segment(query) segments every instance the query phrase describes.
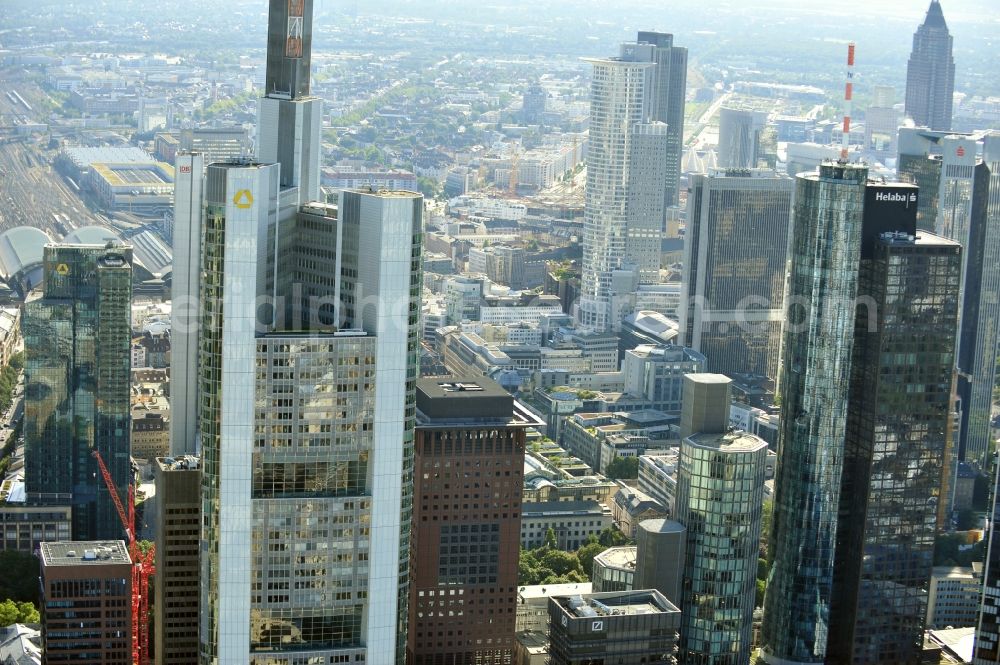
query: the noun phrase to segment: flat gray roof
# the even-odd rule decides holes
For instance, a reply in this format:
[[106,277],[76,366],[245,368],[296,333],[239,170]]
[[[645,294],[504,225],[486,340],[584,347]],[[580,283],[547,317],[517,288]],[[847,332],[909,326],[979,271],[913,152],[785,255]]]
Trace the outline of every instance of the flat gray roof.
[[121,540],[109,541],[64,541],[44,542],[40,544],[41,557],[44,566],[64,566],[126,564],[132,564],[125,542]]

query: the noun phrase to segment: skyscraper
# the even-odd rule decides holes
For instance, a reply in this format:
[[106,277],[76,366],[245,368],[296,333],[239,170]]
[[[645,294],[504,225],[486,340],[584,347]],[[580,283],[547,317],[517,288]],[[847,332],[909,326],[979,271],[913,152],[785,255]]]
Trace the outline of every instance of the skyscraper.
[[720,168],[741,169],[753,169],[757,167],[760,154],[760,135],[766,124],[768,114],[758,111],[723,107],[720,111],[718,154],[718,164]]
[[416,378],[423,198],[416,193],[345,190],[338,208],[313,200],[318,195],[319,101],[307,96],[312,2],[271,0],[266,97],[261,101],[258,146],[262,160],[209,165],[202,187],[187,188],[194,201],[182,201],[190,233],[199,235],[200,268],[192,267],[194,238],[180,251],[189,258],[187,284],[199,290],[198,361],[196,367],[197,436],[202,451],[202,534],[199,662],[206,664],[276,665],[304,661],[402,664],[405,651]]
[[205,186],[199,429],[203,451],[203,525],[201,659],[202,663],[291,662],[291,654],[401,664],[405,640],[416,364],[419,339],[417,305],[422,197],[413,193],[344,191],[340,212],[317,203],[302,206],[295,217],[282,221],[277,213],[279,166],[249,163],[210,165]]
[[262,163],[277,163],[281,166],[280,185],[284,189],[297,188],[297,204],[319,200],[319,162],[321,142],[322,101],[310,95],[310,76],[313,0],[270,0],[266,65],[265,94],[259,101],[257,156]]
[[784,315],[784,286],[791,219],[791,203],[795,180],[768,170],[718,170],[693,176],[688,201],[688,227],[686,232],[681,317],[682,343],[704,354],[710,371],[723,374],[752,373],[777,378],[781,326]]
[[958,371],[957,393],[961,410],[961,420],[958,457],[983,469],[989,469],[992,444],[990,421],[995,370],[994,353],[998,337],[997,321],[1000,316],[1000,204],[994,203],[1000,189],[1000,136],[993,134],[984,139],[982,161],[977,158],[978,146],[975,138],[917,130],[900,130],[900,175],[925,187],[933,196],[933,205],[920,203],[920,228],[930,227],[939,235],[958,242],[964,247],[960,318],[961,330],[957,345],[956,360]]
[[628,188],[634,138],[638,136],[656,136],[637,133],[635,127],[645,122],[649,114],[649,97],[655,65],[652,61],[654,48],[645,44],[622,44],[620,57],[588,60],[593,66],[584,231],[583,277],[577,318],[582,325],[603,332],[611,330],[615,323],[616,313],[612,312],[613,287],[612,272],[623,267],[628,243]]
[[929,127],[934,130],[950,130],[952,121],[955,65],[952,53],[953,41],[944,18],[939,0],[931,0],[923,25],[919,26],[913,37],[913,48],[908,62],[905,103],[905,112],[917,126]]
[[1000,465],[997,465],[997,474],[994,478],[986,557],[983,584],[974,644],[973,665],[1000,665],[1000,527],[1000,491]]
[[200,323],[199,289],[201,264],[201,230],[205,158],[199,153],[178,153],[175,163],[175,182],[171,319],[171,395],[170,452],[174,457],[198,452],[197,431],[197,402],[198,334]]
[[[978,665],[994,665],[1000,662],[1000,480],[994,479],[990,525],[983,592],[977,629],[973,664]],[[986,137],[984,154],[990,170],[990,185],[987,209],[987,253],[994,245],[1000,223],[1000,135],[993,134]],[[983,260],[996,263],[995,254]],[[984,285],[983,289],[993,288]],[[997,471],[1000,475],[1000,464]]]
[[130,380],[132,247],[108,245],[46,245],[43,253],[43,294],[26,302],[22,321],[26,352],[25,381],[26,490],[31,501],[72,505],[72,535],[78,540],[115,539],[124,536],[122,524],[91,452],[99,451],[110,472],[120,497],[126,497],[131,477],[130,446]]
[[647,31],[639,31],[636,42],[654,45],[653,59],[656,64],[654,71],[650,96],[650,117],[653,121],[665,123],[667,128],[665,203],[666,207],[678,205],[685,111],[687,62],[688,54],[686,48],[673,45],[673,34]]
[[407,657],[411,665],[474,663],[497,665],[510,663],[514,642],[521,518],[520,514],[526,429],[541,422],[490,378],[419,379],[416,400],[417,411],[411,577]]
[[[932,571],[937,512],[948,449],[961,271],[961,246],[956,242],[916,230],[915,206],[907,207],[896,194],[909,198],[915,187],[869,186],[866,194],[865,219],[866,231],[861,253],[850,398],[844,456],[827,656],[827,664],[920,663],[926,610],[926,590]],[[867,228],[880,223],[898,227],[888,232]]]
[[764,490],[767,443],[754,435],[739,431],[729,431],[729,378],[715,374],[690,374],[685,377],[685,417],[689,410],[689,403],[716,390],[724,394],[723,398],[692,405],[690,409],[714,412],[701,418],[684,418],[688,421],[715,422],[723,425],[696,430],[682,440],[679,459],[675,519],[686,527],[687,538],[681,603],[682,615],[679,646],[679,662],[709,665],[734,665],[750,662],[751,641]]
[[781,451],[776,470],[773,520],[770,544],[772,564],[765,601],[761,639],[764,658],[773,663],[823,663],[826,653],[843,448],[846,428],[862,219],[867,168],[861,165],[824,163],[817,173],[799,175],[796,188],[791,275],[780,387],[782,392]]

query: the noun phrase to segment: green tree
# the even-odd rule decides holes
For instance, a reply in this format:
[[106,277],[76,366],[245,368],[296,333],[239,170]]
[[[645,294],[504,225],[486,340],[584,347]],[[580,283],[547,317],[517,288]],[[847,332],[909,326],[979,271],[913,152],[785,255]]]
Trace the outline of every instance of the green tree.
[[757,575],[757,580],[766,580],[769,573],[769,566],[767,561],[763,558],[758,558]]
[[763,502],[762,509],[760,548],[760,556],[768,560],[768,544],[770,535],[773,512],[773,501],[769,499]]
[[596,538],[592,536],[588,543],[583,546],[577,551],[576,555],[580,563],[582,571],[588,578],[592,576],[593,565],[593,561],[595,557],[607,549],[607,548],[599,542]]
[[17,603],[18,617],[18,623],[27,624],[40,622],[40,616],[38,611],[32,603],[28,602]]
[[546,532],[543,548],[558,549],[558,543],[556,535],[553,528],[549,527]]
[[38,594],[39,562],[33,555],[12,550],[0,551],[0,598],[9,598],[17,602],[24,601],[35,603],[39,601]]
[[583,573],[580,561],[574,553],[551,549],[542,556],[540,562],[542,566],[558,576],[564,576],[574,571]]
[[611,479],[633,479],[638,478],[638,473],[639,461],[637,457],[616,457],[608,466],[604,474]]
[[766,590],[766,582],[758,579],[756,582],[756,586],[755,599],[756,607],[763,607],[764,598]]
[[628,538],[619,530],[613,527],[609,527],[602,531],[598,537],[598,542],[606,547],[614,547],[624,545],[628,543]]
[[0,627],[7,627],[17,622],[19,617],[19,613],[17,605],[9,598],[0,603]]

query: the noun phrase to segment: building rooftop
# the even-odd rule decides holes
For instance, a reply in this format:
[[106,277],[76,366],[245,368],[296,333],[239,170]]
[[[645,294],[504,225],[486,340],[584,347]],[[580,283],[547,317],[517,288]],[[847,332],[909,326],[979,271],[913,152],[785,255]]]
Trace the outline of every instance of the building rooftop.
[[685,531],[685,526],[676,521],[667,519],[650,519],[639,522],[638,528],[645,531],[656,533],[680,533]]
[[164,471],[191,470],[199,469],[200,463],[200,457],[185,455],[177,458],[169,457],[160,457],[156,458],[156,462],[160,469]]
[[629,571],[634,571],[636,567],[637,547],[635,546],[611,547],[595,557],[594,562],[598,562],[606,568],[611,568]]
[[544,598],[561,595],[588,594],[592,593],[592,583],[585,583],[550,584],[546,585],[528,585],[519,587],[518,593],[519,599],[526,600]]
[[522,503],[522,516],[537,515],[555,515],[578,514],[582,515],[610,513],[609,509],[604,505],[596,501],[553,501],[536,503],[528,502]]
[[82,564],[89,565],[132,564],[125,542],[121,540],[112,541],[67,541],[45,542],[40,544],[41,558],[44,566],[77,566]]
[[570,620],[577,619],[589,619],[601,617],[647,615],[677,613],[681,611],[657,590],[596,593],[587,595],[556,596],[551,599],[563,610]]
[[717,449],[723,452],[753,452],[767,447],[767,443],[755,435],[739,430],[734,430],[729,432],[719,433],[702,433],[691,435],[688,439],[691,443],[699,447]]

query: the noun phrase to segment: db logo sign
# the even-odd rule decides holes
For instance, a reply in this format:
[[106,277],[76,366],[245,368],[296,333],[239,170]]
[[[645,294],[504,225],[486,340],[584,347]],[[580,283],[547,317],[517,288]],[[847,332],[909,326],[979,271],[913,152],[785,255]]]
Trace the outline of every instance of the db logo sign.
[[190,174],[191,172],[191,167],[189,166],[180,166],[180,170],[179,168],[181,174]]

